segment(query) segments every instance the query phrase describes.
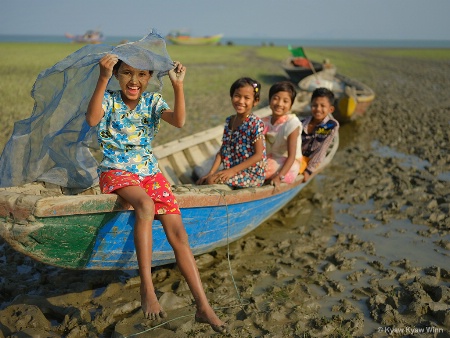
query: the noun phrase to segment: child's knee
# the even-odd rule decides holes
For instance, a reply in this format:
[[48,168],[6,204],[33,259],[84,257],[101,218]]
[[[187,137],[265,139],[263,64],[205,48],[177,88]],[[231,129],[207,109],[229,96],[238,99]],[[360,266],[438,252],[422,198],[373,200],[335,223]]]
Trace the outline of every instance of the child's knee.
[[189,244],[188,237],[186,232],[184,229],[181,231],[176,231],[174,238],[175,244],[181,245],[185,245],[188,246]]
[[146,217],[152,217],[153,219],[155,212],[155,205],[152,199],[150,198],[144,198],[142,199],[141,199],[133,206],[136,212]]
[[187,245],[189,245],[188,236],[186,231],[182,223],[182,222],[178,223],[169,225],[168,229],[167,230],[167,236],[169,241],[172,246]]

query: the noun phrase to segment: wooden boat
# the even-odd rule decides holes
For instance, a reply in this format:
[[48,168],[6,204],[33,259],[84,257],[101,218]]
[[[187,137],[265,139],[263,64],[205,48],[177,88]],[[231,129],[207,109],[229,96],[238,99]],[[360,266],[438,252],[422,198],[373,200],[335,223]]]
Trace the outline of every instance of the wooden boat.
[[219,44],[223,36],[223,34],[219,34],[208,36],[198,37],[194,37],[187,34],[175,34],[173,33],[166,36],[166,40],[174,44],[179,45],[214,45]]
[[300,89],[292,108],[293,113],[301,114],[310,114],[311,110],[310,105],[311,95],[314,90],[319,87],[325,87],[333,91],[336,97],[334,117],[341,123],[348,122],[363,115],[375,98],[375,92],[367,85],[353,78],[331,71],[324,70],[312,75],[306,77],[297,84]]
[[281,62],[281,66],[288,76],[291,82],[296,84],[306,77],[311,75],[315,72],[319,72],[325,69],[336,72],[336,67],[330,63],[326,60],[322,63],[315,61],[308,61],[307,59],[300,57],[289,57]]
[[87,32],[82,35],[73,35],[65,32],[65,36],[73,42],[80,43],[87,43],[94,44],[101,43],[104,39],[103,33],[97,30],[88,30]]
[[[137,263],[133,239],[134,211],[115,194],[108,195],[100,194],[97,186],[75,195],[71,195],[69,190],[40,183],[31,183],[20,187],[0,188],[0,235],[16,250],[46,264],[73,269],[137,269]],[[224,185],[199,186],[194,184],[195,174],[202,164],[216,154],[221,142],[223,126],[219,126],[154,148],[154,152],[158,158],[161,169],[173,186],[173,190],[180,206],[184,223],[194,255],[205,253],[238,239],[253,230],[295,197],[298,193],[309,181],[303,184],[301,175],[293,184],[282,184],[280,190],[275,193],[273,187],[269,185],[261,187],[234,190]],[[153,224],[153,267],[174,262],[173,252],[167,240],[160,222],[155,220]],[[338,147],[337,136],[318,172],[325,168],[331,161]],[[261,116],[270,115],[270,110],[267,106],[255,113]]]

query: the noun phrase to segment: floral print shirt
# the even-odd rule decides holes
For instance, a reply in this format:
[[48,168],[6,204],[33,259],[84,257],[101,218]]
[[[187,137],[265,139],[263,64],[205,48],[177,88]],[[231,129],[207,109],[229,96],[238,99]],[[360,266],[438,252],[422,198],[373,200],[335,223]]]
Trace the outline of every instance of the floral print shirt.
[[156,157],[153,155],[151,143],[154,137],[159,130],[161,114],[169,107],[160,94],[147,92],[143,93],[137,106],[132,110],[123,102],[120,91],[106,91],[103,98],[102,107],[105,113],[98,126],[98,140],[104,156],[99,166],[99,173],[114,169],[121,169],[138,175],[142,177],[152,175],[160,172]]
[[267,160],[266,155],[265,144],[263,132],[264,128],[263,120],[251,113],[244,122],[233,132],[230,126],[231,115],[226,120],[220,151],[222,162],[224,169],[228,169],[237,165],[245,161],[255,153],[254,143],[259,139],[263,139],[264,143],[263,159],[250,167],[243,170],[225,182],[229,186],[242,188],[247,187],[254,187],[262,185],[265,179],[265,169]]

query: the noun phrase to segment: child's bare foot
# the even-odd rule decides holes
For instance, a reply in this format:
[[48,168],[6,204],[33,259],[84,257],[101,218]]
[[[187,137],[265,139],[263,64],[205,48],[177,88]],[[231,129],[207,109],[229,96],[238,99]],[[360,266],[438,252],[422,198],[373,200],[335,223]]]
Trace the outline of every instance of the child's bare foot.
[[145,288],[141,286],[141,307],[143,311],[144,315],[146,319],[156,320],[160,318],[164,318],[168,316],[159,303],[154,291],[149,291],[145,290]]
[[195,321],[199,323],[204,323],[209,324],[214,331],[220,333],[224,334],[228,332],[228,328],[226,324],[218,318],[213,309],[211,308],[210,308],[205,311],[197,310],[196,314],[195,315]]

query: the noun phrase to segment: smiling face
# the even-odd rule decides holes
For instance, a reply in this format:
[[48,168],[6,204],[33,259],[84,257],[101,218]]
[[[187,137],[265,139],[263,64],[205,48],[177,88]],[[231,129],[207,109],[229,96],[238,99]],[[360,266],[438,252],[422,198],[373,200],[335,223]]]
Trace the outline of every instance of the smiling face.
[[291,93],[290,93],[286,91],[279,91],[272,96],[269,103],[270,108],[272,112],[272,116],[276,119],[284,115],[290,111],[292,104]]
[[253,107],[258,103],[258,100],[255,100],[255,90],[253,86],[249,85],[246,85],[241,87],[236,88],[231,98],[232,104],[237,114],[244,116],[248,116],[251,112]]
[[321,96],[314,98],[311,103],[311,109],[313,117],[316,122],[320,122],[329,114],[334,112],[334,107],[330,102],[330,100],[326,97],[319,97]]
[[119,83],[121,90],[122,95],[122,99],[126,105],[132,109],[136,106],[139,101],[141,95],[146,89],[151,78],[150,71],[146,70],[140,70],[132,67],[126,63],[122,62],[119,67],[116,73],[114,74]]

